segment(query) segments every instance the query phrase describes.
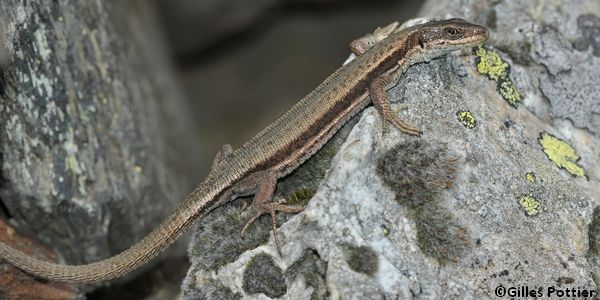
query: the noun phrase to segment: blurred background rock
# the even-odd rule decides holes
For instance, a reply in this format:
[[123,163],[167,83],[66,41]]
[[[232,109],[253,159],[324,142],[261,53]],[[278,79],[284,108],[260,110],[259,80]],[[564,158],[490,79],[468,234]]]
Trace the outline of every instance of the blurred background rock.
[[247,1],[219,0],[202,1],[184,0],[160,0],[160,14],[173,56],[179,81],[188,101],[200,142],[202,169],[207,171],[213,156],[225,142],[237,147],[250,138],[309,92],[343,63],[349,54],[348,44],[354,39],[367,33],[380,26],[414,17],[422,1],[402,1],[388,0],[366,1],[342,0],[293,0],[281,1],[269,0]]

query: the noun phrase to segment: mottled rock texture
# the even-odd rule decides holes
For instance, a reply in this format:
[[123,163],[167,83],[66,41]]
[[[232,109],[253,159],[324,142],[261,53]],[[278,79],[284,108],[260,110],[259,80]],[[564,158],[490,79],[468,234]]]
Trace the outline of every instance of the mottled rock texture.
[[[284,299],[449,299],[496,298],[495,289],[527,286],[547,296],[548,288],[595,290],[600,274],[600,214],[597,208],[600,201],[600,137],[598,132],[600,60],[598,53],[600,1],[491,1],[448,0],[427,2],[421,16],[461,17],[488,26],[493,36],[484,47],[456,53],[412,67],[390,92],[394,104],[408,104],[409,110],[398,113],[425,132],[420,139],[403,135],[394,129],[381,139],[378,114],[371,108],[366,110],[347,136],[342,134],[286,180],[297,185],[280,183],[278,195],[294,199],[310,199],[304,212],[295,215],[282,225],[279,232],[283,255],[277,255],[266,217],[241,241],[237,233],[251,212],[239,212],[241,200],[216,211],[201,221],[190,249],[193,265],[183,286],[186,299],[201,297],[216,299],[213,294],[262,299],[271,294]],[[259,268],[256,261],[264,261],[265,274],[281,273],[281,278],[249,283],[245,275]],[[302,276],[292,275],[293,266],[308,262],[317,267]],[[282,278],[286,282],[285,295],[280,285]],[[253,286],[265,287],[261,293]]]
[[127,248],[146,234],[165,218],[190,188],[193,157],[194,138],[185,130],[190,121],[173,81],[152,7],[147,1],[8,1],[0,1],[1,45],[5,52],[0,78],[0,197],[3,216],[20,231],[36,236],[58,252],[67,263],[76,264],[95,261],[115,254]]

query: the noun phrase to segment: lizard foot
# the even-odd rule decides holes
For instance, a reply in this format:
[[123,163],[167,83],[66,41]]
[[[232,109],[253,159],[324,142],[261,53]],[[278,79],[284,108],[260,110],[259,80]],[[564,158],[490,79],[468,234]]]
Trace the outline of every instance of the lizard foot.
[[[388,122],[391,123],[402,132],[409,135],[416,136],[421,136],[422,132],[416,127],[398,117],[395,111],[390,109],[380,109],[378,108],[381,118],[381,126],[382,136],[385,136],[388,130]],[[400,111],[408,109],[409,106],[403,105],[399,108],[399,112]]]
[[409,135],[417,136],[421,136],[421,131],[409,123],[401,119],[391,108],[388,100],[389,100],[386,90],[389,86],[393,86],[393,83],[397,82],[397,78],[401,73],[398,71],[391,74],[385,75],[374,80],[369,87],[369,94],[373,103],[382,119],[383,126],[382,130],[384,134],[387,130],[387,122],[391,123],[402,132]]
[[[252,201],[252,205],[255,212],[246,223],[240,233],[242,237],[248,228],[261,216],[266,213],[271,214],[272,228],[274,234],[274,238],[278,252],[281,256],[281,250],[277,234],[275,218],[275,212],[278,211],[288,213],[296,213],[302,211],[303,207],[292,206],[271,202],[275,191],[277,180],[280,177],[276,171],[270,170],[264,170],[262,171],[258,171],[249,175],[235,186],[233,191],[236,195],[249,194],[254,194],[254,198]],[[248,205],[245,201],[242,210],[246,209]]]
[[275,212],[278,211],[288,213],[297,213],[303,210],[303,207],[293,206],[286,205],[274,203],[253,203],[254,205],[255,213],[246,223],[241,232],[242,237],[247,229],[261,216],[266,213],[271,214],[271,223],[274,239],[278,253],[281,255],[281,249],[279,241],[277,237],[277,226],[275,216]]

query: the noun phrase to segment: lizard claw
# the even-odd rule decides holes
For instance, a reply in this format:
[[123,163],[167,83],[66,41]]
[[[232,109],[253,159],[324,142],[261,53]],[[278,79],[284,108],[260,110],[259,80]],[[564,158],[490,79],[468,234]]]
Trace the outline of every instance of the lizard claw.
[[275,216],[275,212],[278,211],[288,213],[297,213],[303,210],[303,207],[292,206],[273,203],[261,203],[257,205],[255,203],[255,208],[256,212],[246,223],[240,233],[242,237],[243,237],[247,229],[261,216],[266,213],[271,214],[271,224],[275,242],[277,250],[280,256],[282,255],[280,244],[277,235],[277,226]]

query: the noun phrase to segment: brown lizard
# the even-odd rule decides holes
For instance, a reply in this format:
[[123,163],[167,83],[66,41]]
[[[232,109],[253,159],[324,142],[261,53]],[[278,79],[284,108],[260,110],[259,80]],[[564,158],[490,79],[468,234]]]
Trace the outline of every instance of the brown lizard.
[[164,222],[144,238],[127,250],[104,260],[84,265],[61,265],[30,257],[0,241],[0,257],[17,267],[33,275],[51,280],[79,284],[102,281],[121,276],[143,265],[171,244],[197,219],[219,206],[243,195],[254,195],[253,206],[256,212],[247,223],[242,232],[262,214],[269,213],[273,220],[272,226],[275,232],[274,216],[276,211],[297,212],[302,209],[270,202],[278,179],[288,174],[319,150],[345,122],[372,102],[386,124],[386,120],[405,133],[412,135],[421,135],[419,130],[400,119],[390,108],[386,91],[395,85],[400,77],[411,64],[425,62],[454,50],[481,44],[490,36],[485,27],[469,23],[461,19],[448,19],[429,22],[400,30],[391,29],[379,41],[360,50],[356,59],[338,69],[311,92],[276,120],[235,151],[228,145],[218,154],[207,177]]

